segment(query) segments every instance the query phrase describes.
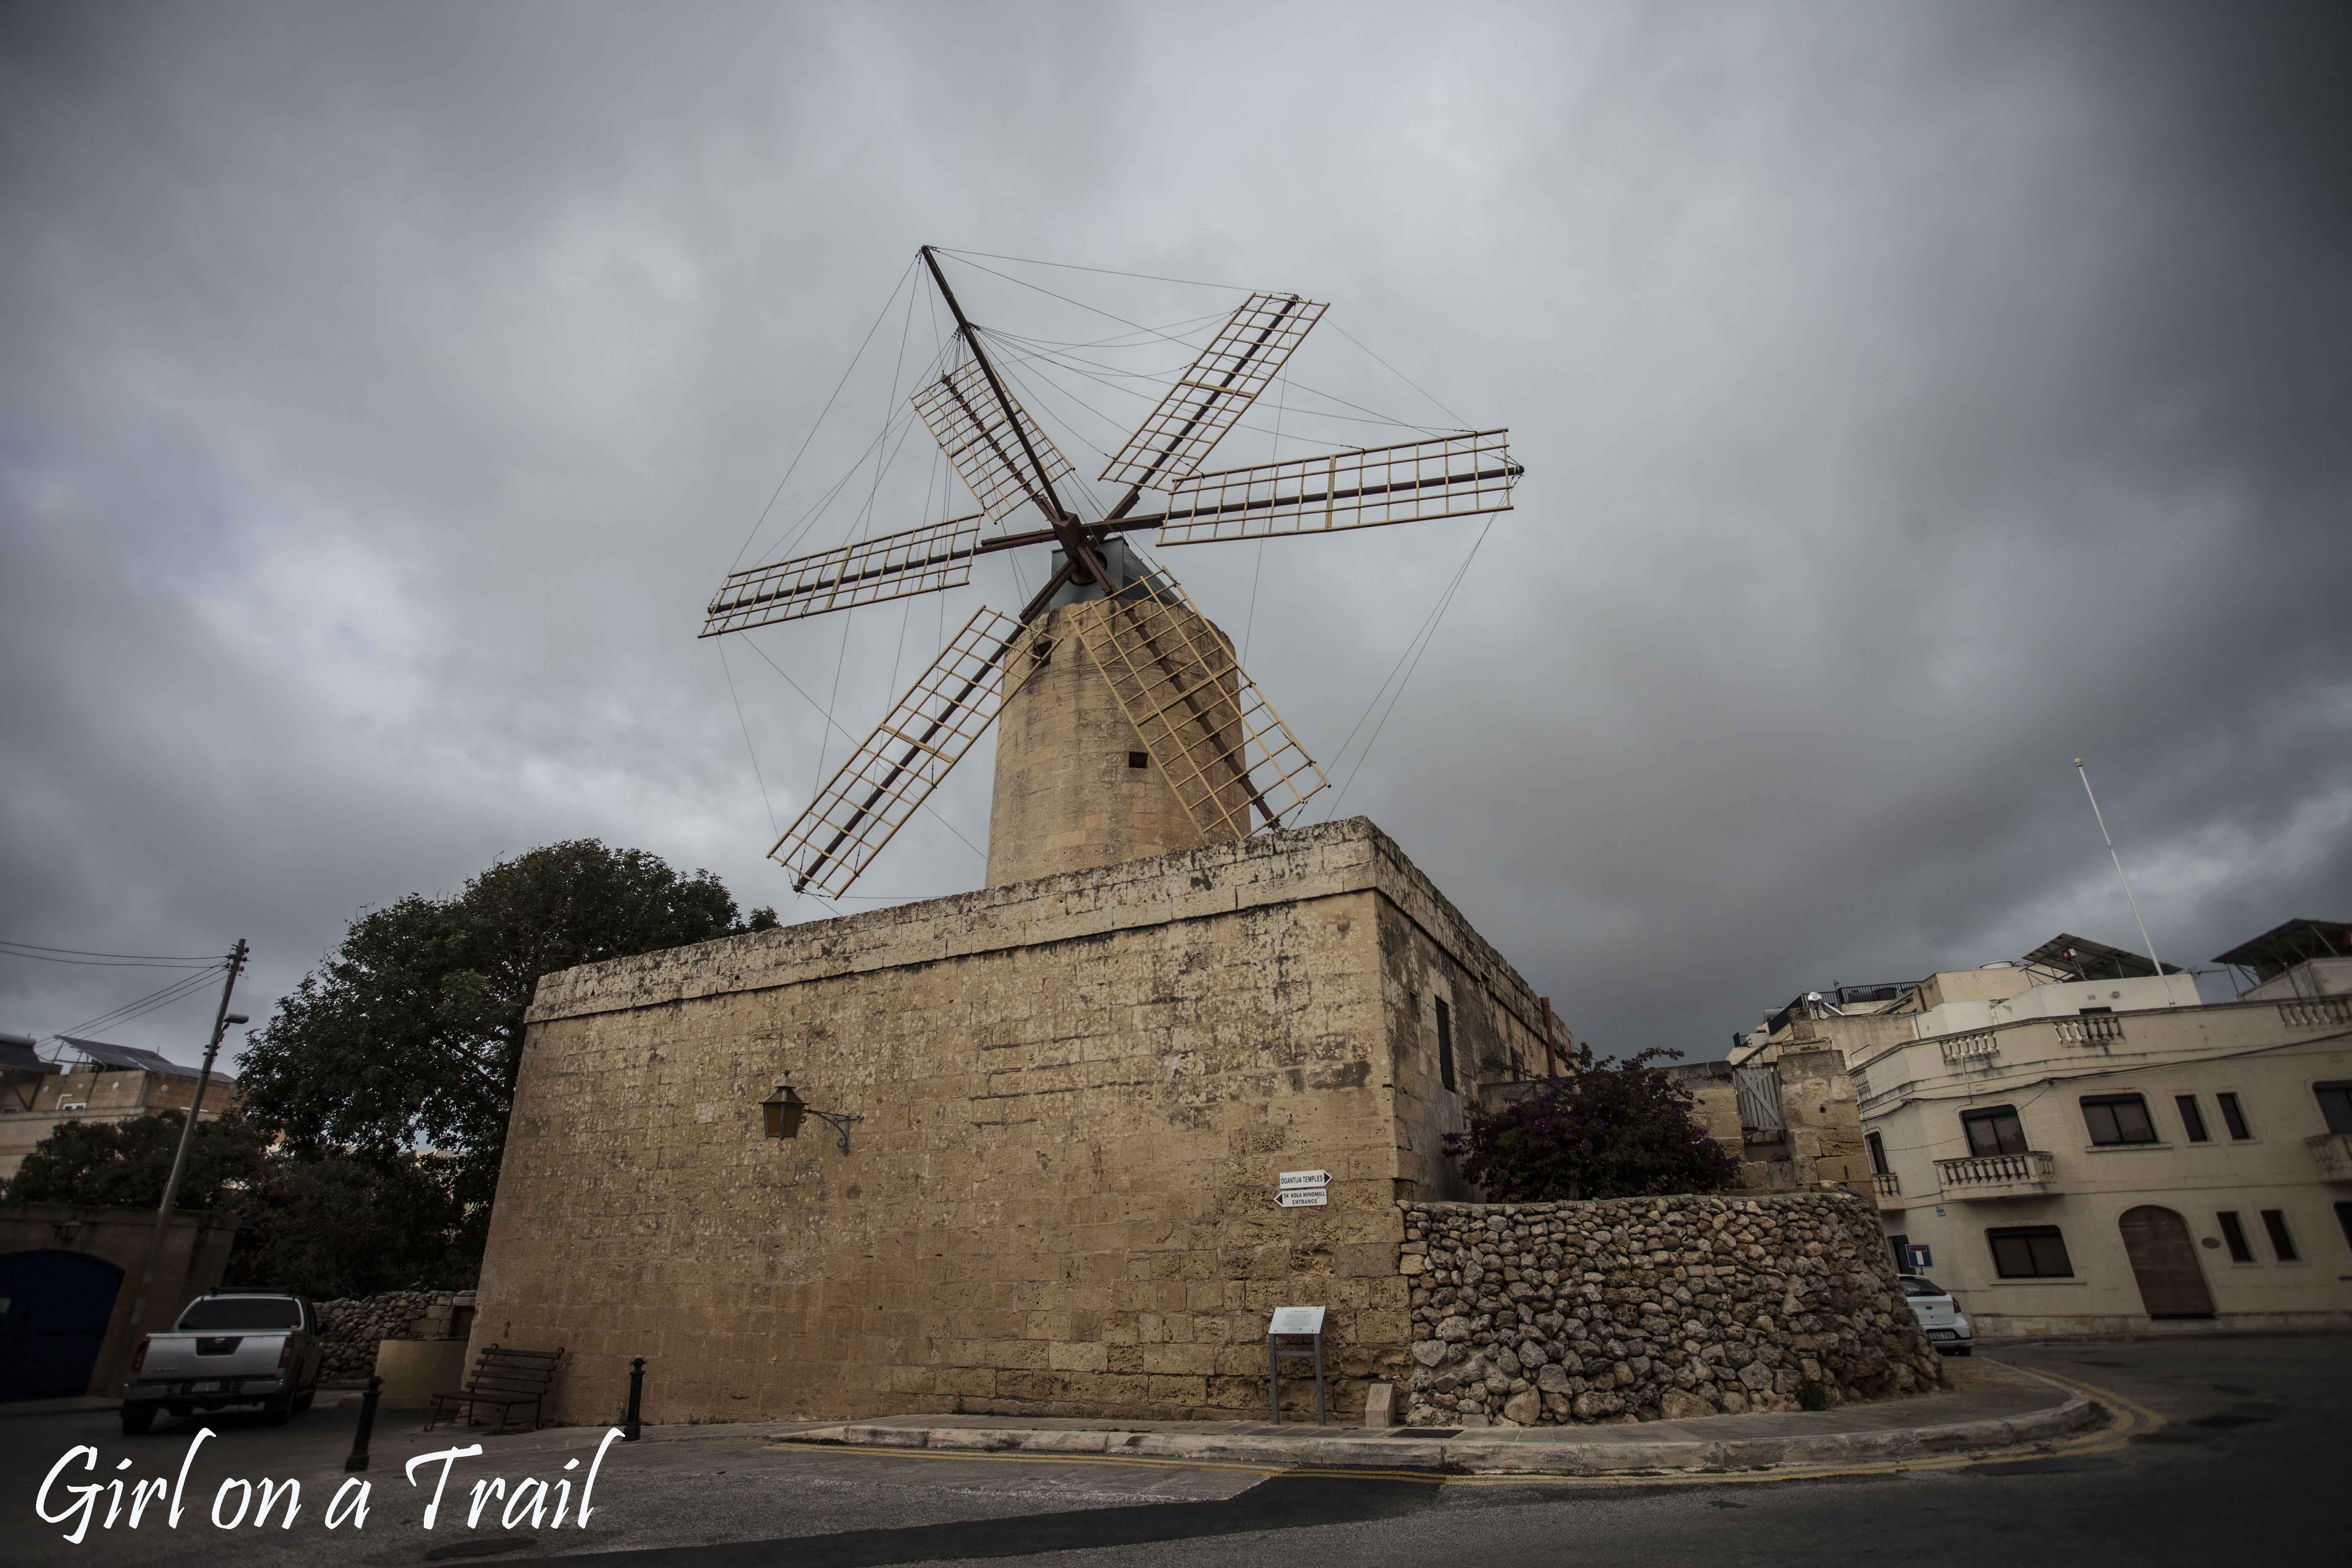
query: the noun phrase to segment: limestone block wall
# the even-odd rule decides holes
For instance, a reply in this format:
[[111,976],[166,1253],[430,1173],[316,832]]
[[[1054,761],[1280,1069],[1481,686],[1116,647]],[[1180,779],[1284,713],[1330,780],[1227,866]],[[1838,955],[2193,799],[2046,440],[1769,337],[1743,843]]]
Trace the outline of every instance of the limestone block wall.
[[[1224,834],[1197,827],[1156,760],[1139,769],[1130,763],[1146,747],[1097,663],[1068,626],[1075,608],[1055,610],[1024,633],[1006,661],[1014,688],[999,714],[986,871],[990,885],[1003,885],[1186,849]],[[1234,785],[1222,803],[1227,814],[1246,820],[1246,795]],[[1213,627],[1202,626],[1202,637],[1222,637]]]
[[[1380,832],[1361,818],[570,971],[543,980],[532,1009],[478,1298],[473,1342],[568,1351],[550,1413],[601,1420],[621,1407],[629,1357],[647,1356],[646,1415],[656,1421],[930,1411],[1176,1416],[1262,1410],[1265,1315],[1278,1304],[1325,1304],[1339,1411],[1358,1410],[1370,1383],[1402,1381],[1409,1340],[1408,1284],[1396,1271],[1400,1182],[1427,1182],[1424,1094],[1437,1069],[1421,1012],[1438,989],[1453,996],[1465,1059],[1538,1026],[1537,998]],[[814,1106],[863,1114],[845,1155],[818,1121],[792,1142],[764,1139],[758,1107],[784,1068]],[[1282,1170],[1329,1170],[1328,1207],[1282,1211],[1272,1196]]]
[[1940,1379],[1937,1359],[1903,1299],[1871,1205],[1841,1192],[1748,1196],[1684,1196],[1524,1205],[1409,1204],[1402,1206],[1405,1237],[1398,1269],[1411,1288],[1412,1355],[1406,1416],[1411,1425],[1487,1426],[1644,1420],[1788,1410],[1927,1390]]

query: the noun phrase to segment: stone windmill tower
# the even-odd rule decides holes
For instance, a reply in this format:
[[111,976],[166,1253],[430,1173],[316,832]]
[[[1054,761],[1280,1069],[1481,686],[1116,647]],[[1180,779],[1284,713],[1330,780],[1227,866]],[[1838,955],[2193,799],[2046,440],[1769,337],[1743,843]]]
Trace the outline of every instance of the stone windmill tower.
[[[1150,528],[1161,546],[1324,532],[1507,510],[1519,474],[1500,428],[1209,472],[1201,467],[1327,309],[1294,295],[1252,293],[1162,397],[1098,476],[1127,489],[1099,519],[1085,521],[1063,499],[1072,466],[1008,390],[928,246],[919,253],[958,330],[955,361],[911,402],[980,508],[977,512],[730,574],[709,606],[704,637],[961,586],[978,555],[1036,545],[1053,548],[1048,579],[1015,616],[980,608],[770,850],[801,890],[838,898],[993,721],[1000,726],[987,874],[992,886],[1195,847],[1285,826],[1328,781],[1237,663],[1231,641],[1197,610],[1170,574],[1138,558],[1124,535]],[[1034,510],[1043,527],[1013,526]]]

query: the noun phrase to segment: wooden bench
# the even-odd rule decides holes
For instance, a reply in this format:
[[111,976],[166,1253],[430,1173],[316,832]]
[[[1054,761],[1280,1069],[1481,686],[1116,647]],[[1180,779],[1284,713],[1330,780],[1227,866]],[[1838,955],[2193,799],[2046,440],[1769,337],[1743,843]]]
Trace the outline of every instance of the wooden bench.
[[448,1406],[467,1405],[468,1425],[474,1424],[478,1406],[488,1405],[499,1408],[499,1430],[505,1430],[514,1408],[527,1405],[533,1408],[533,1430],[541,1426],[541,1405],[557,1371],[563,1350],[549,1352],[509,1349],[492,1344],[480,1352],[472,1376],[461,1391],[434,1394],[427,1431]]

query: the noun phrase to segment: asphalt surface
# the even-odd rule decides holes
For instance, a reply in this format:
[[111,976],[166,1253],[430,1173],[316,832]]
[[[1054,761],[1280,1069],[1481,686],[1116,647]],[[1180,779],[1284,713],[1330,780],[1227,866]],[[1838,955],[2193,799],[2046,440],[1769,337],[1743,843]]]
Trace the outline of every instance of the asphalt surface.
[[[499,1527],[497,1499],[470,1531],[465,1518],[477,1479],[577,1479],[593,1464],[600,1431],[578,1428],[498,1436],[391,1418],[379,1427],[371,1468],[372,1510],[365,1529],[324,1529],[320,1513],[340,1482],[353,1417],[322,1410],[279,1429],[222,1415],[193,1464],[177,1530],[154,1509],[134,1531],[125,1505],[109,1531],[103,1492],[81,1544],[61,1539],[74,1525],[36,1519],[34,1498],[54,1462],[79,1443],[98,1449],[97,1474],[75,1465],[58,1485],[173,1476],[196,1425],[164,1421],[151,1436],[124,1439],[110,1415],[83,1413],[0,1419],[0,1557],[19,1563],[391,1563],[592,1560],[603,1568],[808,1568],[949,1561],[1137,1565],[1343,1562],[1354,1565],[1621,1563],[2052,1563],[2346,1562],[2343,1500],[2352,1446],[2352,1336],[2313,1335],[2004,1348],[2000,1358],[2108,1390],[2164,1423],[1991,1462],[1806,1479],[1604,1482],[1333,1475],[1108,1459],[825,1450],[776,1443],[777,1425],[649,1430],[646,1442],[611,1447],[598,1472],[590,1525]],[[292,1527],[215,1529],[208,1515],[225,1477],[302,1480],[301,1512]],[[434,1531],[419,1527],[436,1462],[410,1488],[402,1463],[430,1449],[479,1440],[485,1454],[456,1462]],[[52,1490],[52,1512],[74,1500]]]

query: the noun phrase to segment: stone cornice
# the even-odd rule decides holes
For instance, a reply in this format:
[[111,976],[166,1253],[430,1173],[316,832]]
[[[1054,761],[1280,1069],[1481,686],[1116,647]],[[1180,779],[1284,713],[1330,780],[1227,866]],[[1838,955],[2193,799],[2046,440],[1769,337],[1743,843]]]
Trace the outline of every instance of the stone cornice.
[[1371,890],[1388,900],[1462,965],[1478,975],[1531,1032],[1540,1033],[1540,1005],[1524,980],[1370,819],[1360,816],[1171,854],[572,968],[542,977],[526,1018],[532,1024],[636,1009],[1097,937],[1123,931]]

